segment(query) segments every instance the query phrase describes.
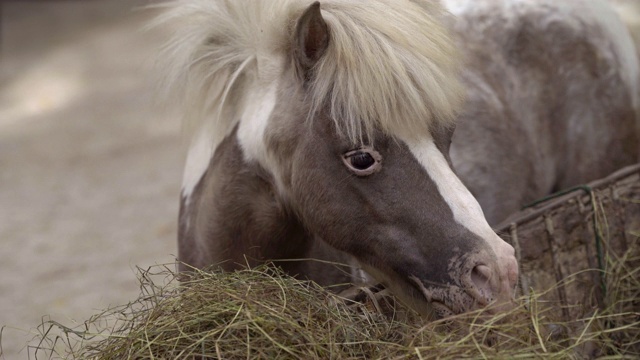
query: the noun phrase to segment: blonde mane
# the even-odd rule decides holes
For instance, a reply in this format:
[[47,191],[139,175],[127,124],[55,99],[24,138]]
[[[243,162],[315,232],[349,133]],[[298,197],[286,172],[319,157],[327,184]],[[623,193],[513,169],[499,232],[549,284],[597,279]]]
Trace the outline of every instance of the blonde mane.
[[[459,57],[452,40],[442,21],[447,15],[437,2],[424,0],[380,0],[372,1],[322,0],[321,4],[322,14],[331,32],[328,50],[316,65],[310,85],[308,98],[312,111],[327,106],[338,128],[353,141],[360,141],[374,129],[405,137],[424,136],[434,124],[450,125],[462,103],[462,88],[458,80]],[[174,35],[161,54],[165,87],[168,97],[179,100],[184,109],[186,127],[193,135],[206,129],[215,145],[238,123],[244,104],[252,99],[245,99],[246,89],[252,86],[265,86],[283,76],[283,71],[294,71],[293,67],[284,65],[292,58],[292,42],[296,21],[312,0],[178,0],[165,5],[169,9],[158,19],[156,25],[176,25]]]

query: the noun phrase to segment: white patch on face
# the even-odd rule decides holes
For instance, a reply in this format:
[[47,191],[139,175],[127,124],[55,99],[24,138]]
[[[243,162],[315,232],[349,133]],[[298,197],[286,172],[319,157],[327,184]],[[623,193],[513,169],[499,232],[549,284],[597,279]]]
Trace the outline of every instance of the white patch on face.
[[404,140],[407,146],[437,186],[439,192],[451,209],[455,221],[486,241],[494,251],[499,261],[511,261],[513,257],[513,248],[498,236],[489,225],[478,202],[452,170],[444,156],[431,138],[417,140]]
[[454,173],[450,167],[444,156],[437,147],[432,139],[425,140],[405,141],[410,150],[427,172],[436,185],[440,193],[452,211],[456,221],[475,234],[483,238],[487,238],[495,236],[495,234],[488,224],[484,216],[482,209],[477,201]]

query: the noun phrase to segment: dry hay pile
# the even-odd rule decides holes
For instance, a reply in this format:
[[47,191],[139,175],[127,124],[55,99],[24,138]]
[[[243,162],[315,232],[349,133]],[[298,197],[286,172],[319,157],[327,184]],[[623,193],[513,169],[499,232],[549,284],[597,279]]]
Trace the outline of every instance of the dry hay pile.
[[[44,322],[39,328],[41,335],[30,353],[39,358],[98,359],[172,359],[176,358],[215,359],[274,359],[279,358],[301,359],[486,358],[541,357],[550,358],[581,358],[604,355],[610,358],[640,357],[640,281],[637,269],[629,269],[627,265],[640,259],[625,258],[610,265],[609,287],[617,290],[610,292],[606,309],[593,311],[592,315],[569,322],[558,322],[536,295],[518,299],[519,306],[511,312],[492,316],[480,311],[444,320],[427,322],[389,297],[348,305],[330,292],[314,284],[297,280],[268,267],[231,273],[198,272],[178,285],[177,276],[164,266],[141,271],[141,295],[135,302],[100,313],[78,326],[68,327],[54,321]],[[160,284],[152,279],[163,279]]]
[[490,316],[486,310],[429,322],[387,296],[379,297],[364,288],[364,302],[350,303],[315,284],[294,279],[270,267],[227,273],[196,271],[189,277],[179,276],[162,266],[140,272],[141,296],[128,305],[107,310],[72,328],[51,320],[42,323],[39,336],[29,353],[38,358],[101,359],[288,359],[376,359],[413,358],[417,359],[500,358],[640,358],[640,165],[635,165],[582,188],[587,194],[573,192],[546,201],[517,215],[502,228],[516,248],[521,267],[522,296],[517,300],[518,307],[509,312]]

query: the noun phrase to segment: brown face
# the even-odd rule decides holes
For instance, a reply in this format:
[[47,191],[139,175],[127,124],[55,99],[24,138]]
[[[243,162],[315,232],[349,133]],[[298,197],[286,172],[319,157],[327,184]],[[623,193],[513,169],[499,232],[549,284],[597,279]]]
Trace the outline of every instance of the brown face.
[[[445,160],[451,131],[435,132],[435,138],[425,140],[426,147],[435,157],[422,160],[444,168],[431,171],[423,166],[412,149],[404,142],[379,133],[364,146],[355,145],[338,136],[330,119],[319,117],[312,120],[312,126],[300,126],[295,148],[289,160],[292,167],[287,171],[286,190],[290,204],[306,227],[332,246],[353,256],[375,277],[417,308],[422,308],[430,301],[441,314],[462,312],[497,300],[510,298],[517,275],[517,267],[512,248],[491,231],[483,218],[465,222],[456,218],[453,207],[473,207],[475,202],[468,192],[452,195],[441,192],[459,190],[441,183],[459,182]],[[478,232],[476,222],[484,222],[486,229]],[[433,178],[447,173],[451,178]],[[466,215],[482,216],[468,211]]]
[[304,226],[331,246],[355,257],[368,272],[417,309],[433,308],[441,315],[466,311],[498,300],[506,301],[511,298],[517,277],[517,264],[512,247],[497,236],[488,225],[477,202],[452,171],[448,159],[448,151],[453,129],[435,128],[423,136],[391,135],[376,131],[361,141],[355,142],[341,135],[327,109],[311,110],[307,83],[314,75],[314,66],[330,42],[329,33],[317,3],[310,6],[299,20],[293,45],[292,64],[295,74],[282,81],[265,136],[266,145],[279,168],[275,176],[284,200],[295,212]]

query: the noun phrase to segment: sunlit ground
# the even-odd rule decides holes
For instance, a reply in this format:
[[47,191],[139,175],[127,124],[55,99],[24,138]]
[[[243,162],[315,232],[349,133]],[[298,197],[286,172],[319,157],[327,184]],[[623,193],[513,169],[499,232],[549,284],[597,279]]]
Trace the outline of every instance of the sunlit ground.
[[18,77],[15,81],[6,85],[2,92],[3,97],[0,106],[0,127],[21,122],[32,117],[43,116],[50,112],[60,110],[67,106],[77,98],[83,86],[80,70],[76,67],[70,66],[69,60],[77,62],[82,62],[77,59],[67,59],[68,54],[62,53],[58,54],[54,53],[47,59],[43,59],[43,64]]

